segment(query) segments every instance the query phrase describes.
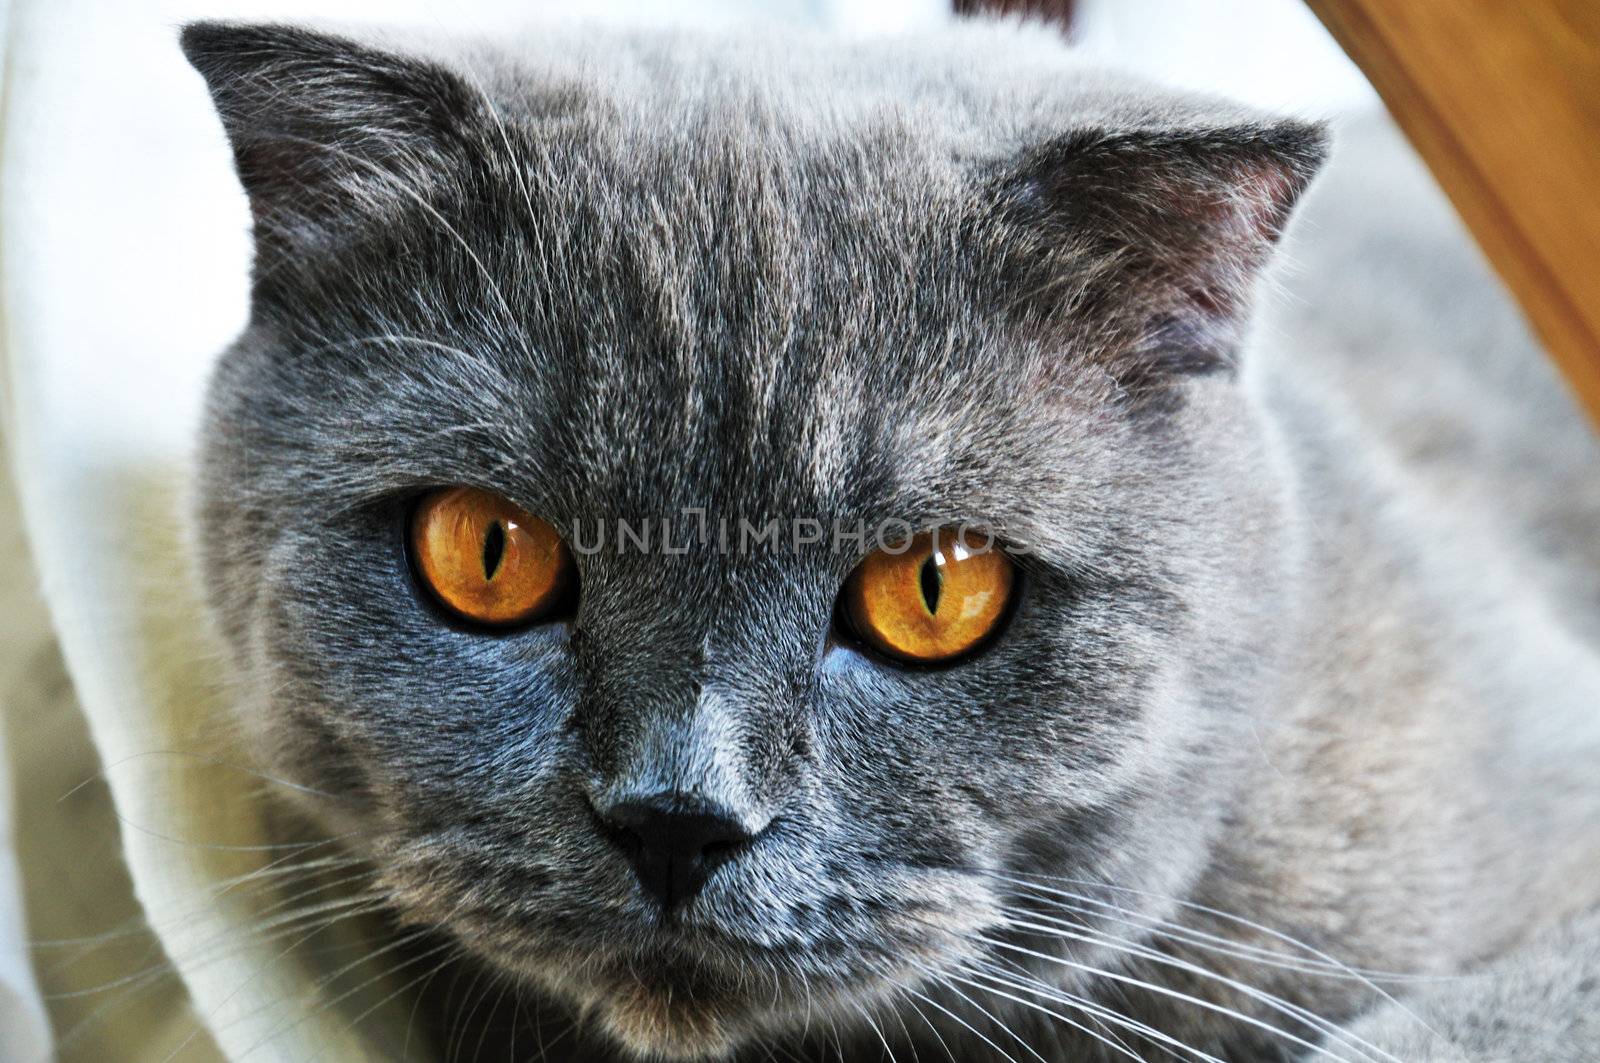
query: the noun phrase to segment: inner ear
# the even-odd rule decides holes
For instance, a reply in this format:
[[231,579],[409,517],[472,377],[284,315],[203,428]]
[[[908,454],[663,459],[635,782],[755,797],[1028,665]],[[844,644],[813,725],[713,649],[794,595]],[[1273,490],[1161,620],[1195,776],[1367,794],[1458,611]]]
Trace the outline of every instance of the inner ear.
[[1200,129],[1110,131],[1085,129],[1048,140],[1022,153],[1001,181],[1000,202],[1022,269],[1042,298],[1022,308],[1032,320],[1095,333],[1109,348],[1117,377],[1144,379],[1230,367],[1255,286],[1299,199],[1324,158],[1326,136],[1321,126],[1287,121]]

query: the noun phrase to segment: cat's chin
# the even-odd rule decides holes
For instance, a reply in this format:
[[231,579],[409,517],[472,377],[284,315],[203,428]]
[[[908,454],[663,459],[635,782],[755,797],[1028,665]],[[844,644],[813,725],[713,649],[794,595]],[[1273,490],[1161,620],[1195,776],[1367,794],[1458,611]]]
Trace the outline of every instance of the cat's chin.
[[748,1023],[747,1005],[717,996],[686,997],[640,979],[628,979],[625,975],[595,995],[592,1012],[602,1028],[618,1046],[641,1059],[687,1061],[727,1058],[744,1038],[735,1032]]
[[576,1004],[621,1050],[641,1060],[706,1061],[726,1058],[763,1028],[770,1028],[776,1018],[771,984],[765,997],[754,996],[749,983],[724,976],[679,958],[631,958],[624,960],[567,964],[544,970],[536,979],[545,989]]
[[663,953],[604,958],[585,956],[547,957],[536,966],[520,962],[520,973],[541,992],[572,1007],[629,1058],[644,1061],[709,1061],[726,1059],[742,1048],[802,1029],[818,1014],[845,1010],[851,1003],[876,997],[885,991],[878,978],[855,979],[844,977],[826,983],[796,979],[790,985],[767,970],[764,976],[725,971],[677,953]]

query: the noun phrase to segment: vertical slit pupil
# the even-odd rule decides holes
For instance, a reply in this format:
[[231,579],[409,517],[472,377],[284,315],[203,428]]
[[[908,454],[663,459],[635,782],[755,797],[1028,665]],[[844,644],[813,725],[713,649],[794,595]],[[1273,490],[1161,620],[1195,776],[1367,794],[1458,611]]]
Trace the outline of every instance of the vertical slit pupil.
[[506,539],[505,529],[500,521],[496,520],[490,526],[486,532],[483,543],[482,563],[485,580],[493,580],[504,558]]
[[935,554],[930,554],[921,566],[919,574],[920,590],[929,613],[936,615],[942,588],[942,577]]

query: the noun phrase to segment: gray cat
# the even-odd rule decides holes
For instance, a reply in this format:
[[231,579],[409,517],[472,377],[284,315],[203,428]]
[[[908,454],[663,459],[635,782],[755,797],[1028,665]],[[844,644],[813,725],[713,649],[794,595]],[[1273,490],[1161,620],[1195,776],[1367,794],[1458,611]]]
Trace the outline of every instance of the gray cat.
[[1324,160],[1324,130],[1083,70],[1042,32],[987,24],[880,44],[556,31],[525,43],[428,57],[286,27],[196,23],[182,44],[215,96],[255,218],[251,323],[216,369],[202,444],[202,571],[241,680],[240,716],[263,758],[330,832],[351,838],[395,912],[514,981],[519,1008],[575,1017],[571,1059],[881,1059],[1600,1060],[1600,451],[1425,178],[1385,128],[1351,129],[1287,238],[1290,213]]

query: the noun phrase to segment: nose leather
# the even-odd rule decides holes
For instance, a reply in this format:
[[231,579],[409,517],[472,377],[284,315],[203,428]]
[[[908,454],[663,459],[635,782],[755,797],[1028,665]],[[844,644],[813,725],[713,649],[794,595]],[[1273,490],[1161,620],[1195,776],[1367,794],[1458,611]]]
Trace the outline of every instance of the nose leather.
[[642,888],[669,911],[696,897],[713,872],[748,846],[754,837],[728,810],[669,791],[641,799],[627,800],[597,812],[608,836],[631,862]]

